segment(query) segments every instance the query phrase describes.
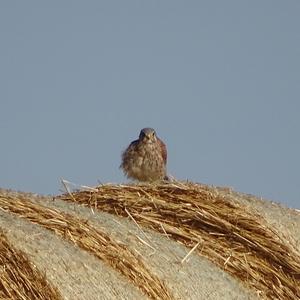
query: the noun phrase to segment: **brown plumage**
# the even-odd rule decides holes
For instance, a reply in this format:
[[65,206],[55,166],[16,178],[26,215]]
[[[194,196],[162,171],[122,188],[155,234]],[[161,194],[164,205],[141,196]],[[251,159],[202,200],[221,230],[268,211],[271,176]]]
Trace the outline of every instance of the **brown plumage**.
[[120,166],[123,170],[125,175],[129,178],[141,181],[145,181],[168,180],[166,171],[167,157],[167,151],[166,146],[163,141],[158,138],[154,129],[150,128],[145,128],[140,131],[139,139],[132,142],[128,147],[122,154],[122,162]]

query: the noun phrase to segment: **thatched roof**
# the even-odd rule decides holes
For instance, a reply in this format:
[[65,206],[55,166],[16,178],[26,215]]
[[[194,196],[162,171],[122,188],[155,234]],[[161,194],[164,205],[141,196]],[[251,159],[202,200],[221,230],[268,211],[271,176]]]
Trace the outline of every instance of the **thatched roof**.
[[[213,289],[206,295],[201,289],[190,291],[188,279],[194,284],[205,277],[198,268],[193,268],[199,263],[197,257],[211,262],[204,267],[211,270],[210,277],[220,272],[233,280],[235,288],[229,293],[233,299],[234,289],[238,286],[243,292],[239,299],[261,298],[270,299],[300,299],[300,256],[299,251],[300,233],[297,229],[300,224],[300,214],[271,203],[246,195],[236,193],[228,189],[222,189],[191,183],[173,182],[164,184],[114,185],[109,184],[72,192],[67,192],[52,199],[26,194],[3,191],[0,195],[0,208],[7,214],[0,225],[4,230],[11,241],[12,248],[16,246],[14,242],[14,229],[6,227],[13,222],[11,216],[31,223],[52,233],[77,248],[88,253],[113,270],[145,296],[152,299],[174,299],[187,297],[197,299],[206,298],[221,299],[220,292]],[[57,282],[46,275],[47,284],[57,296],[64,298],[64,293]],[[178,253],[186,247],[185,254],[177,258],[177,264],[170,260],[171,252],[164,247],[169,244]],[[177,275],[167,271],[166,265],[168,260],[170,270],[176,267],[183,281],[178,281]],[[129,228],[135,228],[137,238],[135,242],[128,238]],[[281,223],[280,218],[272,219],[272,214],[287,216],[287,221]],[[163,256],[168,258],[158,264],[153,262]],[[264,211],[262,208],[264,204],[271,207]],[[290,229],[283,230],[283,223]],[[159,236],[161,243],[156,240],[154,236]],[[26,299],[48,299],[32,297]],[[217,275],[213,284],[217,284]]]

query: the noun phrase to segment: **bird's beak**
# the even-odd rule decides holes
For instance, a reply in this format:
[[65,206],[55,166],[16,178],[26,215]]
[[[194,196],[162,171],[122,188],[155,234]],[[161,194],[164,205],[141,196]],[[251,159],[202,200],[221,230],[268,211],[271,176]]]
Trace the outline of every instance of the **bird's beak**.
[[149,140],[149,136],[148,135],[144,135],[142,138],[143,141],[148,141]]

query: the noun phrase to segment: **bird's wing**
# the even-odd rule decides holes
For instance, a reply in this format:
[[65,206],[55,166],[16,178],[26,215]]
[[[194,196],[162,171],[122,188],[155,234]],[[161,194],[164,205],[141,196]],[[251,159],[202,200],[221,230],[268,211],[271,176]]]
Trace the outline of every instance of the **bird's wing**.
[[122,161],[120,167],[121,169],[124,165],[125,161],[132,152],[136,147],[137,143],[138,145],[138,140],[134,140],[136,141],[131,142],[129,146],[123,151],[121,157],[122,157]]
[[158,140],[160,147],[162,156],[165,164],[167,163],[167,149],[165,144],[162,140],[158,139]]

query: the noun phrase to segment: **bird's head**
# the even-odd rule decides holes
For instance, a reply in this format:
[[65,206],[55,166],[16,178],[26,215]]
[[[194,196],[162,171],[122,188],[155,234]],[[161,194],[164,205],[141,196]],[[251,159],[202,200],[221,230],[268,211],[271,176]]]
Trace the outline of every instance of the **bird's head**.
[[145,128],[140,131],[139,140],[147,143],[151,143],[156,142],[157,138],[156,137],[156,133],[154,129],[150,128]]

